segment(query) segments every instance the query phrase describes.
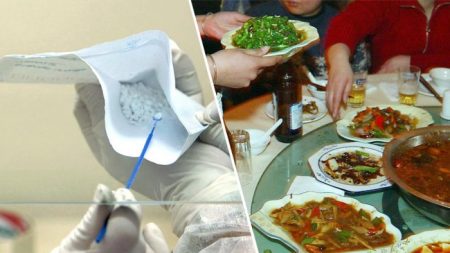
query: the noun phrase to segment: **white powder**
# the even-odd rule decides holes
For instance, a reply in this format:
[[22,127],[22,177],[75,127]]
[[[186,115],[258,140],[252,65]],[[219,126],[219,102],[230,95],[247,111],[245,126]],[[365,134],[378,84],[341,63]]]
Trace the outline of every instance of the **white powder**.
[[119,102],[121,107],[122,112],[126,119],[133,125],[149,125],[154,114],[170,110],[170,107],[166,100],[162,90],[159,85],[155,85],[157,88],[151,86],[141,81],[139,82],[121,82]]

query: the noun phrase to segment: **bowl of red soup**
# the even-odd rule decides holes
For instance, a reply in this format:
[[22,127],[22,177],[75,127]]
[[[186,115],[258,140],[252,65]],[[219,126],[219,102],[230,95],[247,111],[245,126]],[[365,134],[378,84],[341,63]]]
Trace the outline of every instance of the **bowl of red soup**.
[[387,144],[384,150],[382,158],[386,176],[400,188],[406,201],[427,217],[433,220],[449,226],[450,224],[450,126],[431,126],[406,132],[397,136]]

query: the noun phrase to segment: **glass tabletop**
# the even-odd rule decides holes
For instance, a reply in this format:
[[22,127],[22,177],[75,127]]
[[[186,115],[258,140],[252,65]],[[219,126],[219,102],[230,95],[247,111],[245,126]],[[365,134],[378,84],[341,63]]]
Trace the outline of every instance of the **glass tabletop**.
[[[320,128],[302,137],[290,145],[277,156],[268,166],[258,182],[252,202],[251,207],[251,213],[257,212],[267,201],[280,199],[286,195],[290,185],[296,176],[314,176],[308,164],[308,158],[324,146],[331,144],[347,142],[348,141],[338,136],[336,132],[336,123],[331,123]],[[431,230],[445,227],[427,218],[417,211],[404,200],[400,194],[396,186],[376,192],[366,193],[348,195],[363,203],[374,206],[376,209],[389,216],[393,225],[399,229],[404,237],[427,230]],[[257,244],[260,252],[269,249],[276,253],[289,252],[293,251],[279,241],[267,237],[255,228],[253,228]],[[441,107],[424,107],[433,117],[435,125],[448,125],[450,122],[439,117]]]

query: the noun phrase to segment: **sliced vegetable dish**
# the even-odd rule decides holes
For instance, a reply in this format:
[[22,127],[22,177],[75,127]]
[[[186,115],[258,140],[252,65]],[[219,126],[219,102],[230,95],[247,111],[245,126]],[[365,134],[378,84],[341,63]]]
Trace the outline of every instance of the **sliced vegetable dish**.
[[361,138],[390,138],[405,131],[411,130],[415,128],[418,122],[417,118],[411,117],[389,107],[382,109],[378,107],[367,107],[365,110],[358,112],[352,120],[352,123],[349,127],[351,135]]
[[311,253],[330,252],[345,252],[355,250],[360,250],[373,249],[378,247],[390,245],[394,242],[394,236],[386,231],[386,225],[383,218],[379,217],[373,217],[366,211],[362,209],[357,210],[354,206],[335,199],[330,197],[326,197],[321,202],[313,201],[300,205],[289,203],[282,207],[273,210],[270,215],[274,219],[274,223],[290,233],[294,241],[301,245],[306,251]]

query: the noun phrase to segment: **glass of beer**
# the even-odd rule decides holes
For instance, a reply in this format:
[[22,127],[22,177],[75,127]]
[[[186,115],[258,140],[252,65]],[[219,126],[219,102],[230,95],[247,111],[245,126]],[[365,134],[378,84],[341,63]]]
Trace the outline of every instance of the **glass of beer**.
[[348,104],[352,107],[356,108],[361,107],[364,105],[365,101],[367,77],[367,71],[360,71],[358,72],[354,72],[352,86],[348,101]]
[[399,81],[398,85],[399,95],[399,100],[401,104],[410,105],[415,105],[416,103],[419,86],[419,80],[421,73],[421,71],[419,67],[411,65],[411,66],[404,68],[399,70]]

